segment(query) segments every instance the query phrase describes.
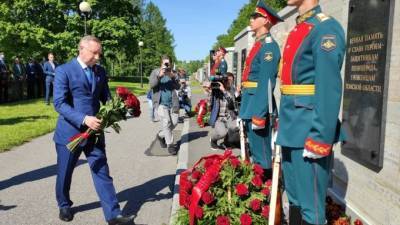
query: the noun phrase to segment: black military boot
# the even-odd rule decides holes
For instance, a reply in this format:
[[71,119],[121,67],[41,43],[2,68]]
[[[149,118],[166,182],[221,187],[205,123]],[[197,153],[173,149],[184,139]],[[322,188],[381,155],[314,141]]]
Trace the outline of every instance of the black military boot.
[[168,153],[172,155],[176,155],[178,151],[177,146],[173,145],[175,144],[169,144],[171,145],[167,145]]
[[160,137],[158,133],[157,136],[157,138],[160,144],[161,149],[162,148],[166,148],[167,146],[166,142],[164,137]]
[[264,169],[264,175],[263,173],[264,177],[263,175],[264,181],[264,182],[271,179],[272,181],[272,169]]
[[289,205],[289,225],[302,225],[302,219],[301,212],[301,208],[298,206],[291,205],[290,207]]

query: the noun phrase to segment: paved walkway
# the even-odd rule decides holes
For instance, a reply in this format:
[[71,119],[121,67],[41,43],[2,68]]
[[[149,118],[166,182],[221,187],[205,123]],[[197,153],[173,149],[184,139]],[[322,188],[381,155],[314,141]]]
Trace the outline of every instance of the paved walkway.
[[[92,181],[89,168],[83,154],[74,173],[71,190],[71,197],[74,202],[75,217],[72,223],[64,223],[58,219],[58,210],[55,199],[56,161],[55,147],[50,133],[0,155],[0,224],[8,225],[12,224],[19,225],[45,225],[68,224],[80,225],[99,224],[105,224],[103,214]],[[160,157],[144,154],[155,138],[155,134],[159,128],[159,124],[150,122],[146,102],[142,98],[142,114],[140,118],[129,119],[121,123],[122,130],[120,134],[113,132],[106,134],[106,138],[108,161],[120,204],[124,214],[134,216],[136,224],[162,225],[168,223],[170,215],[176,168],[177,156]],[[182,123],[175,130],[182,131]]]
[[[155,134],[159,129],[159,123],[152,123],[149,118],[146,99],[141,98],[142,108],[142,114],[140,118],[134,118],[120,123],[122,130],[119,135],[112,131],[106,135],[108,161],[120,204],[124,214],[133,216],[136,224],[161,225],[170,223],[171,216],[177,208],[178,187],[176,183],[180,176],[175,177],[176,173],[191,166],[201,157],[211,153],[216,154],[209,147],[209,135],[210,127],[199,128],[194,117],[185,120],[176,127],[174,135],[180,143],[180,151],[178,156],[166,156],[155,140]],[[56,155],[51,133],[35,139],[30,142],[4,153],[0,154],[0,225],[54,225],[71,224],[75,225],[106,224],[103,215],[92,181],[89,169],[83,154],[74,173],[71,190],[71,195],[76,213],[71,223],[65,223],[59,220],[54,191],[56,175]],[[206,97],[202,94],[194,94],[192,98],[193,108],[201,98]]]

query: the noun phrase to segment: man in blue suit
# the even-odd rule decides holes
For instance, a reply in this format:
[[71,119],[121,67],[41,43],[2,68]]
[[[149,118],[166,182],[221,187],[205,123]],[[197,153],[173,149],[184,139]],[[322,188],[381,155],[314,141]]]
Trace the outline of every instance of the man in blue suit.
[[55,70],[57,66],[57,65],[54,61],[54,55],[53,53],[49,53],[48,56],[48,61],[44,63],[43,69],[46,77],[45,80],[46,89],[45,100],[47,105],[51,104],[50,103],[50,95],[51,89],[53,86],[54,78],[55,74]]
[[88,127],[94,130],[99,130],[101,121],[95,117],[100,107],[100,102],[105,103],[110,97],[106,74],[104,69],[95,63],[99,60],[102,51],[101,42],[95,36],[84,36],[79,43],[79,56],[71,61],[58,67],[57,66],[54,85],[54,106],[59,115],[55,132],[53,139],[55,143],[57,152],[57,163],[58,167],[56,185],[56,197],[60,211],[59,218],[64,221],[71,221],[73,218],[71,207],[73,203],[70,199],[69,192],[73,170],[82,151],[85,155],[90,167],[95,187],[102,206],[105,218],[109,224],[115,225],[120,224],[126,224],[132,220],[128,217],[121,216],[121,210],[117,199],[113,181],[109,174],[109,169],[105,149],[105,145],[104,132],[97,138],[89,138],[86,144],[82,146],[76,151],[72,152],[67,149],[66,145],[71,137],[86,130]]

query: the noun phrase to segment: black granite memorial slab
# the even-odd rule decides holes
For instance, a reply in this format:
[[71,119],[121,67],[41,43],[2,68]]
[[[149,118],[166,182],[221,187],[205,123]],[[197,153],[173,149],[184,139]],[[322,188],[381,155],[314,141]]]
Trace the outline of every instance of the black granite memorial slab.
[[383,161],[387,94],[387,87],[390,57],[390,52],[393,14],[394,0],[350,0],[349,5],[348,34],[347,32],[347,52],[345,70],[343,108],[343,123],[345,130],[347,140],[342,146],[342,153],[352,159],[373,170],[377,171],[381,169],[383,165]]

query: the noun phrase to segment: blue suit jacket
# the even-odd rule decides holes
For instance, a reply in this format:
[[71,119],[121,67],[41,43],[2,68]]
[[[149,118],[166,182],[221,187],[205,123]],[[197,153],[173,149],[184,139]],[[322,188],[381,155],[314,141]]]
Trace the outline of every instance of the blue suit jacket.
[[[55,69],[53,69],[53,68],[49,61],[46,61],[44,64],[43,69],[46,76],[54,76],[55,74]],[[56,68],[58,65],[54,62],[53,62]]]
[[[97,65],[93,66],[94,74],[94,80],[91,87],[83,69],[76,59],[73,60],[56,68],[56,74],[54,84],[54,105],[55,109],[59,114],[55,132],[53,139],[56,143],[66,145],[72,136],[84,131],[88,128],[82,124],[85,116],[87,115],[92,116],[96,115],[100,107],[100,102],[104,103],[110,98],[110,94],[105,70],[101,66]],[[104,137],[97,142],[104,145]]]

